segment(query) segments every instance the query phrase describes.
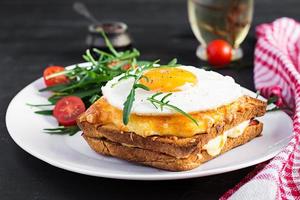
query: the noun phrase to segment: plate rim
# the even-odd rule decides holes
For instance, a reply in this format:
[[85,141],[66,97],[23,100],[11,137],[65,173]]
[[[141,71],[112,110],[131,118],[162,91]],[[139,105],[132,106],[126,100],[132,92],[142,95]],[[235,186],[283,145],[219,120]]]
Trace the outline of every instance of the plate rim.
[[[97,177],[126,180],[142,180],[147,181],[170,180],[187,179],[208,176],[229,172],[255,165],[262,162],[266,161],[276,156],[283,149],[279,149],[259,158],[246,162],[238,164],[232,166],[228,166],[215,169],[205,170],[205,173],[199,173],[199,171],[183,171],[186,173],[178,172],[169,172],[165,174],[137,175],[130,175],[117,173],[105,172],[97,171],[97,172],[71,165],[67,162],[58,162],[55,160],[41,154],[40,153],[30,149],[27,145],[22,144],[22,142],[18,140],[12,132],[8,125],[8,119],[10,111],[14,102],[21,93],[21,92],[35,83],[41,81],[42,77],[37,79],[30,83],[20,90],[18,92],[10,101],[6,110],[5,118],[5,122],[7,130],[10,136],[17,145],[26,152],[42,161],[43,161],[51,165],[68,171],[86,175]],[[278,111],[284,113],[292,125],[292,120],[284,111]],[[241,87],[252,93],[254,92],[242,86]],[[88,64],[86,63],[81,63],[78,65],[84,64]]]

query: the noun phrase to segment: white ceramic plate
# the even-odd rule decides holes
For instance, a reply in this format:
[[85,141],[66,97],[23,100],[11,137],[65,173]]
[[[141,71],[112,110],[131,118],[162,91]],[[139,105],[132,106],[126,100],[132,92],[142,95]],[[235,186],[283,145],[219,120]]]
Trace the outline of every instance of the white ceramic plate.
[[[7,128],[12,138],[19,146],[32,155],[54,166],[78,173],[95,176],[119,179],[146,180],[157,180],[180,179],[205,176],[227,172],[247,167],[267,160],[273,157],[285,147],[291,138],[292,134],[292,122],[288,115],[280,111],[268,113],[263,117],[259,119],[264,123],[264,129],[261,137],[255,138],[250,142],[234,149],[210,161],[191,171],[179,172],[169,172],[128,162],[115,158],[100,155],[91,150],[79,132],[74,136],[66,136],[50,135],[42,132],[43,128],[49,128],[57,126],[54,118],[34,114],[35,109],[26,105],[26,103],[38,104],[47,103],[46,97],[50,94],[43,93],[39,93],[38,89],[44,87],[42,79],[38,79],[19,92],[12,100],[7,110],[6,117],[6,122]],[[252,95],[256,95],[252,92],[248,91]]]

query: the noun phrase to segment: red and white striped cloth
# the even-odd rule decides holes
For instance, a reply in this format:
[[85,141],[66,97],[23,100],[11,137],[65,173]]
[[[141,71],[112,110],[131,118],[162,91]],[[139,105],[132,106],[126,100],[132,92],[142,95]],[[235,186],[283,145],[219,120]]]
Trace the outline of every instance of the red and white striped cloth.
[[220,199],[300,199],[300,23],[288,18],[280,18],[269,24],[264,24],[260,25],[256,28],[257,42],[255,50],[254,71],[254,77],[256,88],[261,91],[261,94],[267,97],[273,94],[281,96],[284,103],[293,109],[294,113],[293,118],[293,131],[294,135],[286,148],[269,162],[258,165],[254,171],[232,189],[226,192]]

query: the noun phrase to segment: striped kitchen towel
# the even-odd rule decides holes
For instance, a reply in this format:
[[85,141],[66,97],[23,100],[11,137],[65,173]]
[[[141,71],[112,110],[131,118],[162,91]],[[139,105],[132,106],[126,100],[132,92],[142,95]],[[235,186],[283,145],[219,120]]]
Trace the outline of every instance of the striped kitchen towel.
[[278,106],[287,105],[293,110],[293,137],[285,149],[269,162],[258,165],[255,170],[251,173],[232,189],[226,192],[220,199],[300,199],[300,23],[290,18],[280,18],[269,24],[264,24],[260,25],[256,28],[257,42],[255,49],[254,70],[254,79],[257,90],[261,91],[261,94],[266,97],[273,95],[279,96]]

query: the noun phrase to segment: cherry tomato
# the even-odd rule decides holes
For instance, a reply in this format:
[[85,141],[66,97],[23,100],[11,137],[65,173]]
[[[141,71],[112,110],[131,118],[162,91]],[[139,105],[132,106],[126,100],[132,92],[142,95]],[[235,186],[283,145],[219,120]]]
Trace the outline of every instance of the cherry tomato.
[[51,78],[46,78],[49,76],[55,73],[60,72],[65,70],[65,68],[60,66],[50,66],[46,68],[43,73],[44,83],[45,81],[46,86],[53,86],[59,84],[68,83],[69,80],[68,79],[65,75],[62,75]]
[[131,68],[131,64],[126,64],[122,66],[122,68],[123,70],[127,70]]
[[58,101],[55,106],[53,112],[54,117],[56,118],[60,125],[68,126],[75,125],[77,117],[86,110],[85,106],[83,102],[79,97],[73,96],[66,96]]
[[254,119],[250,120],[249,126],[250,124],[250,126],[253,125],[258,125],[259,123],[259,121],[255,119]]
[[212,65],[218,67],[216,68],[221,68],[230,63],[232,55],[232,48],[230,44],[224,40],[218,39],[219,40],[214,40],[209,43],[207,47],[207,56],[208,62]]
[[[112,68],[120,63],[118,62],[120,61],[113,61],[109,63],[108,66],[108,67]],[[123,70],[127,70],[130,69],[131,65],[132,64],[127,63],[129,64],[125,64],[121,67]]]
[[110,68],[112,68],[120,62],[118,61],[112,61],[110,62],[109,62],[107,66]]

